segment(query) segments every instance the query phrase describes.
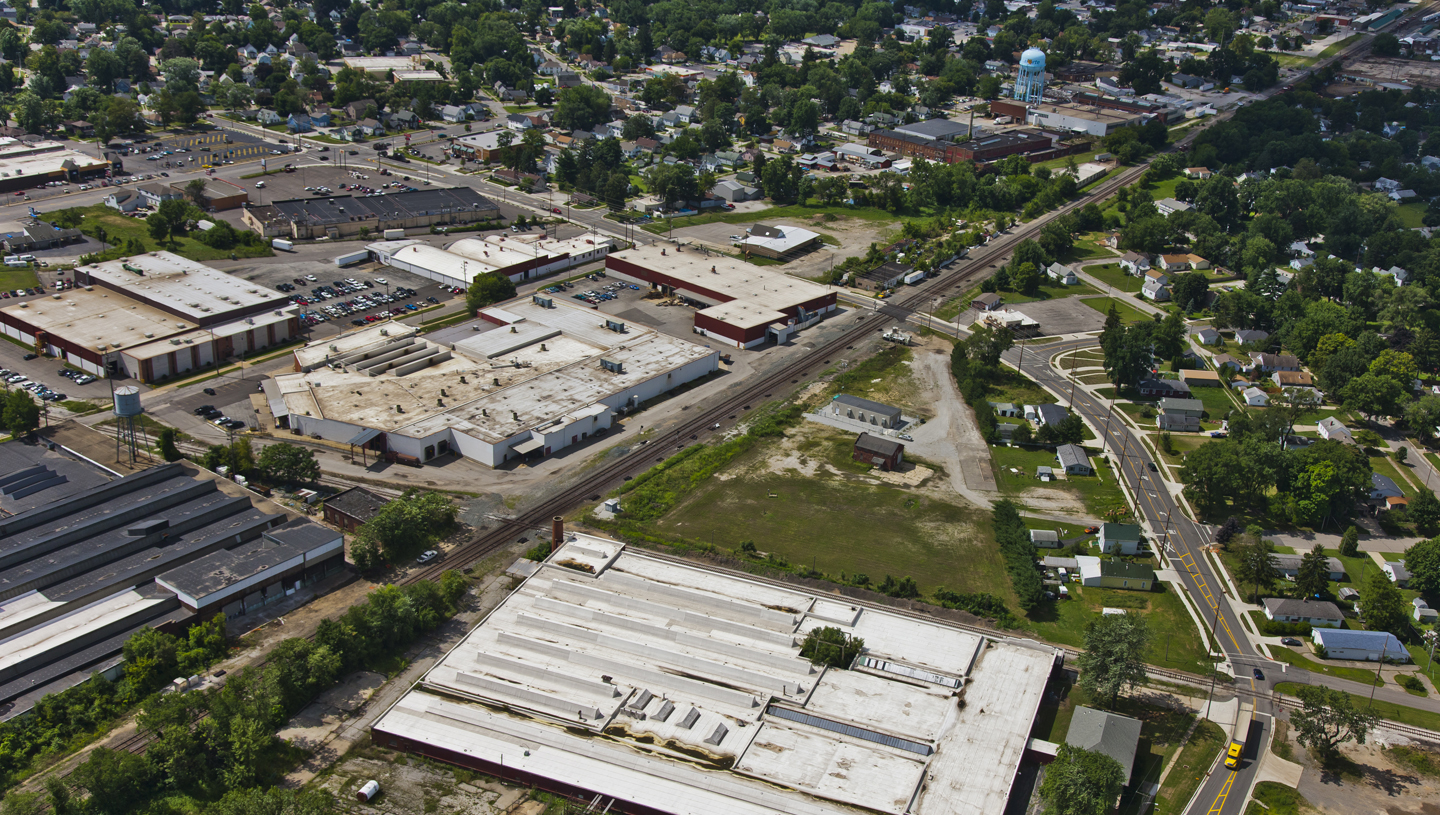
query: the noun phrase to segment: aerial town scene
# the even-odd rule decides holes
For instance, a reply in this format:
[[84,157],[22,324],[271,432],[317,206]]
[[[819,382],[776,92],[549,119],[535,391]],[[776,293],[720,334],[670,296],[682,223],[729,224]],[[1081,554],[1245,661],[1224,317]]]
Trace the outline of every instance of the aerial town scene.
[[0,0],[0,815],[1437,815],[1440,807],[1440,355],[1440,0],[895,0],[383,0]]

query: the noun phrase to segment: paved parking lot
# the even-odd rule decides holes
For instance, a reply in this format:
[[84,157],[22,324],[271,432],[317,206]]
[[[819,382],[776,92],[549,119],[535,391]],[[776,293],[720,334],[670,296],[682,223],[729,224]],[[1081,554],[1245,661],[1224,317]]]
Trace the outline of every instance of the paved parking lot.
[[1101,330],[1104,326],[1105,315],[1082,302],[1080,297],[1071,296],[1052,300],[1028,303],[1014,306],[1015,309],[1037,321],[1040,325],[1040,334],[1045,335],[1074,334]]

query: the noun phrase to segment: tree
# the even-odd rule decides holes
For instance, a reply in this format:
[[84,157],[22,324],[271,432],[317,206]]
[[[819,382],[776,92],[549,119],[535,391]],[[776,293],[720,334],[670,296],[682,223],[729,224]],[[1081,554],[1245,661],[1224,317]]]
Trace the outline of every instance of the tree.
[[1407,633],[1410,628],[1409,607],[1400,591],[1383,572],[1376,571],[1370,575],[1362,592],[1359,606],[1366,628],[1373,631],[1387,631],[1399,635]]
[[1394,34],[1387,32],[1379,34],[1373,39],[1371,44],[1372,52],[1379,56],[1392,57],[1399,56],[1400,50],[1400,44],[1398,39]]
[[39,408],[29,393],[23,390],[15,389],[6,397],[3,410],[3,419],[5,427],[15,438],[38,428],[40,412]]
[[813,629],[807,634],[801,648],[800,655],[811,660],[814,665],[824,665],[837,668],[848,668],[864,649],[864,640],[845,633],[841,629],[827,626]]
[[484,307],[513,298],[516,294],[516,286],[507,275],[496,272],[488,272],[475,276],[467,292],[466,301],[468,310],[473,313]]
[[1238,517],[1232,515],[1226,519],[1224,523],[1218,528],[1214,536],[1214,541],[1223,547],[1227,547],[1236,534],[1242,530],[1242,525]]
[[288,482],[313,482],[320,476],[320,467],[311,450],[285,442],[281,442],[266,447],[262,450],[258,461],[260,469],[269,479]]
[[196,178],[186,183],[184,190],[186,197],[190,199],[195,205],[204,208],[207,204],[207,199],[206,192],[207,183],[204,178]]
[[[1408,517],[1423,534],[1433,534],[1440,522],[1440,501],[1430,489],[1422,487],[1406,508]],[[1439,582],[1436,588],[1440,588]]]
[[1301,597],[1306,599],[1323,596],[1327,593],[1329,584],[1329,572],[1328,559],[1321,544],[1317,544],[1302,557],[1295,580],[1297,591]]
[[1098,698],[1107,701],[1111,707],[1115,704],[1121,691],[1142,683],[1147,677],[1144,660],[1152,635],[1146,618],[1132,612],[1121,615],[1105,615],[1087,625],[1084,639],[1085,651],[1078,659],[1081,685]]
[[[0,815],[44,815],[46,809],[44,796],[39,792],[24,793],[12,789],[0,802]],[[51,805],[50,809],[58,815],[70,815],[68,790],[60,780],[54,776],[49,776],[47,783],[53,779],[63,791],[65,804],[63,808]]]
[[164,215],[159,212],[149,214],[146,219],[146,225],[151,238],[158,243],[163,244],[167,241],[171,233],[171,225],[168,219]]
[[385,504],[370,520],[359,528],[356,535],[359,539],[375,544],[386,558],[397,559],[420,550],[448,532],[453,525],[456,514],[455,505],[442,494],[434,492],[422,492],[412,489]]
[[557,102],[554,112],[554,122],[560,127],[571,130],[589,130],[607,118],[611,102],[609,95],[594,85],[582,84],[577,86],[561,90],[557,97]]
[[157,447],[164,460],[168,462],[178,461],[183,458],[183,454],[179,451],[177,444],[178,434],[174,428],[164,427],[160,431],[157,437]]
[[1340,554],[1345,557],[1356,557],[1358,554],[1358,543],[1359,531],[1357,527],[1352,525],[1345,532],[1342,537],[1339,548]]
[[1323,761],[1333,760],[1338,754],[1337,748],[1340,744],[1353,741],[1358,744],[1364,744],[1378,717],[1372,713],[1355,708],[1349,692],[1320,685],[1302,685],[1295,693],[1303,705],[1301,710],[1290,712],[1290,725],[1296,734],[1297,742],[1311,750]]
[[[1409,587],[1427,596],[1440,595],[1440,537],[1418,542],[1407,549],[1404,554],[1405,567],[1411,574]],[[1421,494],[1431,494],[1433,499],[1433,494],[1423,490]],[[1414,501],[1410,507],[1413,515]]]
[[1268,591],[1280,575],[1273,558],[1274,548],[1272,543],[1252,534],[1248,539],[1235,549],[1236,564],[1234,570],[1234,577],[1237,583],[1254,586],[1253,601],[1258,603],[1262,591]]
[[328,815],[333,809],[333,798],[317,790],[297,791],[275,787],[261,787],[231,790],[217,802],[206,808],[207,815]]
[[1047,804],[1047,815],[1103,815],[1111,811],[1127,780],[1123,768],[1115,759],[1102,753],[1061,743],[1056,758],[1045,768],[1045,777],[1040,788],[1041,799]]
[[[1398,411],[1400,402],[1404,395],[1404,389],[1399,382],[1387,376],[1365,373],[1351,379],[1340,391],[1345,406],[1363,413],[1370,419],[1384,415],[1391,415]],[[1331,358],[1332,363],[1344,353]]]
[[75,781],[90,793],[88,811],[108,815],[119,815],[135,811],[136,805],[149,797],[150,771],[145,759],[137,754],[105,748],[97,748],[91,752],[87,760],[76,767],[72,774]]

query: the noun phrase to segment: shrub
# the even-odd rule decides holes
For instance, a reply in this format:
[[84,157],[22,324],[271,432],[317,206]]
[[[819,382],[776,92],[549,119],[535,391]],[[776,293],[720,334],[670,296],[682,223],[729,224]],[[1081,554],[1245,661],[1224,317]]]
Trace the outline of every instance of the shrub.
[[1259,630],[1262,636],[1282,636],[1306,638],[1312,634],[1312,626],[1308,623],[1290,623],[1261,619],[1259,623]]
[[1401,674],[1396,676],[1396,683],[1408,691],[1419,694],[1426,694],[1427,692],[1423,682],[1414,675],[1410,674]]
[[823,627],[810,630],[801,647],[801,656],[810,659],[813,664],[846,669],[864,649],[864,640],[847,634],[835,627]]

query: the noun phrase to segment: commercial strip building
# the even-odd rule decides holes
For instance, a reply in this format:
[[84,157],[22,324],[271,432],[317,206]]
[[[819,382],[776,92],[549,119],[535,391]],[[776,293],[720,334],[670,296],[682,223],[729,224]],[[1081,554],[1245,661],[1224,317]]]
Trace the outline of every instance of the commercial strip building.
[[728,257],[709,255],[679,246],[654,244],[610,254],[606,261],[607,271],[677,296],[697,308],[694,325],[697,334],[720,339],[737,348],[752,348],[769,341],[784,342],[793,334],[835,310],[837,294],[827,287]]
[[392,322],[310,344],[294,352],[296,374],[279,376],[262,383],[273,415],[297,433],[350,444],[405,463],[419,464],[454,453],[495,468],[511,460],[551,455],[608,430],[614,417],[633,411],[646,401],[718,369],[718,352],[614,319],[597,320],[595,312],[538,295],[530,301],[482,310],[478,321],[420,337],[411,326]]
[[550,274],[603,258],[614,248],[614,240],[595,233],[568,239],[547,239],[542,236],[507,234],[490,235],[484,238],[462,238],[443,250],[418,240],[381,241],[366,246],[373,258],[383,264],[433,280],[448,286],[468,287],[476,276],[487,273],[503,274],[516,283]]
[[1148,117],[1141,114],[1073,104],[1047,103],[1029,107],[1026,121],[1035,126],[1102,137],[1122,127],[1137,126],[1147,121]]
[[29,447],[13,442],[0,446],[0,506],[13,514],[0,520],[0,674],[0,701],[6,718],[27,711],[41,696],[79,684],[95,672],[106,673],[120,664],[123,642],[144,626],[175,632],[222,609],[232,619],[280,600],[344,568],[342,534],[290,516],[268,502],[257,508],[247,490],[185,463],[166,464],[123,477],[62,450]]
[[363,196],[335,195],[276,201],[267,206],[246,208],[241,215],[244,224],[263,236],[302,239],[325,237],[335,239],[360,235],[363,228],[370,234],[381,234],[388,229],[426,228],[438,225],[460,225],[501,219],[499,205],[468,187],[420,189],[415,191]]
[[109,172],[123,170],[123,165],[117,153],[102,158],[73,150],[58,142],[42,141],[27,143],[11,137],[0,137],[0,191],[8,192],[31,189],[52,181],[80,182],[87,179],[103,177]]
[[[885,610],[656,558],[603,538],[572,534],[522,585],[375,722],[370,733],[376,746],[398,749],[596,804],[597,811],[683,815],[814,815],[855,810],[922,815],[998,813],[1006,809],[1050,675],[1063,661],[1062,651],[1030,641],[993,639]],[[864,651],[845,667],[820,669],[799,654],[807,632],[829,626],[864,640]]]
[[752,255],[778,260],[796,256],[822,244],[822,239],[819,234],[801,227],[786,225],[769,226],[762,224],[756,224],[746,229],[746,237],[738,245],[747,256]]
[[148,383],[289,341],[301,333],[296,310],[285,295],[168,252],[157,252],[76,268],[73,279],[83,287],[0,309],[0,332],[41,353],[53,355],[88,372],[103,376],[108,369]]
[[[1046,134],[1032,131],[1014,130],[979,136],[969,141],[956,143],[905,134],[898,131],[875,130],[867,138],[867,146],[897,153],[908,158],[923,158],[930,161],[949,163],[972,161],[979,163],[994,161],[1015,154],[1043,154],[1045,158],[1051,158],[1056,148],[1055,139]],[[1066,155],[1068,150],[1053,155]]]

